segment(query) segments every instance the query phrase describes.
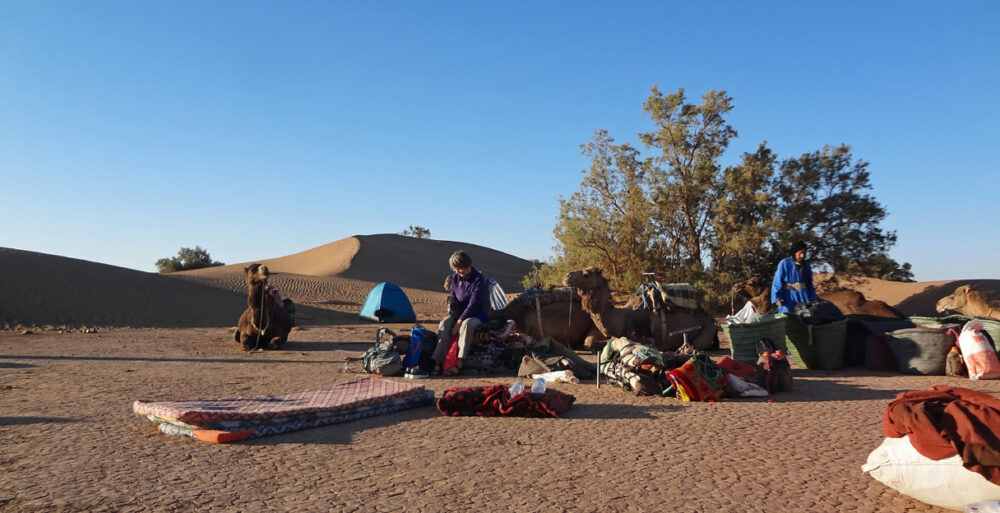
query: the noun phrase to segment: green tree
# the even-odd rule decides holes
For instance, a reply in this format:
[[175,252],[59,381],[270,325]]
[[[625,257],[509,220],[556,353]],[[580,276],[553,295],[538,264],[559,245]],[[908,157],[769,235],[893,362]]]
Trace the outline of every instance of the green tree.
[[653,167],[654,193],[652,198],[656,206],[658,220],[665,225],[670,236],[680,242],[675,251],[683,262],[694,271],[703,268],[703,251],[706,238],[711,236],[711,223],[722,188],[719,160],[732,138],[738,134],[725,120],[724,115],[732,109],[731,98],[723,91],[710,91],[703,96],[701,105],[687,103],[683,87],[673,94],[663,95],[655,85],[642,108],[651,118],[655,126],[655,130],[638,134],[647,149],[655,149],[658,153],[649,159]]
[[562,256],[548,268],[539,271],[550,283],[570,269],[600,265],[612,276],[630,283],[635,282],[650,263],[661,261],[665,253],[655,220],[655,213],[650,197],[649,162],[638,159],[638,151],[628,144],[616,145],[606,131],[596,131],[592,142],[581,146],[583,154],[589,157],[591,162],[578,191],[567,199],[560,198],[560,218],[554,230],[557,242],[556,251]]
[[724,171],[720,198],[712,222],[711,267],[709,293],[720,303],[728,300],[727,294],[732,284],[754,276],[769,277],[779,259],[771,248],[772,235],[778,224],[774,207],[777,156],[762,142],[755,153],[744,153],[739,165],[727,167]]
[[581,147],[591,163],[577,192],[568,199],[560,199],[560,217],[554,229],[556,258],[534,268],[531,281],[558,282],[565,271],[595,265],[602,267],[619,289],[635,287],[644,271],[655,272],[660,280],[693,282],[720,305],[732,283],[755,276],[768,279],[795,239],[804,239],[811,247],[810,257],[818,269],[903,280],[913,278],[908,262],[901,265],[887,256],[887,251],[896,241],[896,233],[879,227],[887,214],[872,195],[867,162],[855,161],[846,144],[782,160],[762,142],[754,153],[744,153],[739,164],[722,169],[718,161],[737,132],[724,120],[733,103],[724,91],[708,91],[699,105],[687,103],[683,89],[665,96],[655,86],[642,107],[656,125],[653,131],[637,134],[650,154],[645,156],[628,144],[618,145],[604,129],[596,132],[593,141]]
[[430,238],[431,234],[430,230],[419,226],[410,225],[409,228],[400,233],[400,235],[414,237],[420,239]]
[[155,264],[159,273],[170,273],[180,271],[226,265],[222,262],[212,260],[207,250],[197,246],[193,249],[181,247],[176,257],[158,259]]
[[879,225],[888,214],[869,192],[871,188],[867,162],[854,160],[848,145],[842,145],[834,148],[825,147],[821,150],[785,160],[781,165],[776,185],[776,205],[779,223],[772,236],[772,245],[784,254],[795,240],[802,239],[810,245],[810,259],[820,268],[839,273],[845,273],[853,269],[872,269],[871,265],[851,265],[870,261],[872,255],[884,255],[896,242],[896,232],[883,230]]

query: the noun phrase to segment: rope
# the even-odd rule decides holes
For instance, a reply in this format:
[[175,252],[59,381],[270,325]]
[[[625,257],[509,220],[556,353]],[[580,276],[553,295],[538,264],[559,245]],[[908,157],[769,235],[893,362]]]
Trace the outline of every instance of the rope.
[[[255,346],[255,350],[260,348],[260,339],[265,329],[269,327],[269,322],[265,326],[264,323],[266,313],[265,309],[266,289],[262,282],[261,297],[261,311],[259,324],[263,326],[263,330],[260,326],[254,325],[253,321],[253,317],[251,317],[251,323],[257,332],[257,338]],[[266,318],[269,321],[269,317]]]
[[538,294],[535,296],[536,316],[540,335],[543,340],[545,338],[544,331],[542,324],[542,320],[540,303]]
[[569,303],[568,326],[571,327],[573,302],[572,299],[573,297],[572,290],[569,296]]

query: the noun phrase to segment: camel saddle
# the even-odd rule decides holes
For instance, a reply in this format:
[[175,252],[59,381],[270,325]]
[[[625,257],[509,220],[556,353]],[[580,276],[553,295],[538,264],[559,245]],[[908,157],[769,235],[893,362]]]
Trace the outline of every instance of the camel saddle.
[[656,281],[656,287],[660,294],[662,301],[666,304],[693,310],[699,309],[699,304],[697,298],[696,289],[689,283],[674,283],[664,284]]

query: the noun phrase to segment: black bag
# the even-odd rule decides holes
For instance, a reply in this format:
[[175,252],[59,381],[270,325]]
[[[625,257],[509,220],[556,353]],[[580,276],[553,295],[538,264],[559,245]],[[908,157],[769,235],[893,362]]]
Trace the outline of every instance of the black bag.
[[771,393],[792,391],[792,378],[791,367],[786,355],[776,349],[773,341],[767,338],[762,338],[756,343],[759,357],[756,365],[759,384],[765,388]]
[[806,303],[796,303],[794,311],[795,315],[801,319],[803,323],[815,325],[822,324],[826,324],[844,319],[845,317],[838,307],[828,300],[817,299]]

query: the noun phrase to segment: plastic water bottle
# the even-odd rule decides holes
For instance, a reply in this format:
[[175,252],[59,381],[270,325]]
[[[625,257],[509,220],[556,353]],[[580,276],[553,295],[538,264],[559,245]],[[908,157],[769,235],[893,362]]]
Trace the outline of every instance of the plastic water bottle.
[[509,393],[510,397],[513,397],[524,392],[524,384],[519,380],[515,382],[509,389]]
[[536,393],[544,393],[547,387],[546,380],[541,377],[536,377],[533,383],[531,388],[531,392]]

